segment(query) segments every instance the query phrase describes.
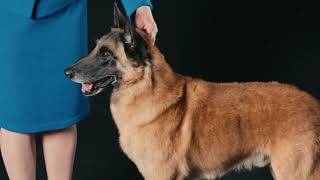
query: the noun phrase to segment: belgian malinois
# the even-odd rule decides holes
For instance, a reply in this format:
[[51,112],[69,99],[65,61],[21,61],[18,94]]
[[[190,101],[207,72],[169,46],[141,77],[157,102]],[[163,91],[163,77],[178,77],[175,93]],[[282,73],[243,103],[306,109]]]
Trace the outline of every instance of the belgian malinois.
[[166,62],[164,57],[159,51],[149,40],[145,33],[134,28],[129,18],[123,15],[115,4],[114,13],[114,26],[110,32],[98,40],[95,49],[87,56],[65,70],[66,75],[75,82],[82,83],[83,95],[92,96],[103,90],[107,85],[112,84],[111,107],[112,114],[120,135],[120,143],[123,150],[136,165],[146,180],[214,179],[232,170],[243,168],[259,167],[270,165],[274,178],[278,180],[320,180],[319,144],[320,128],[320,106],[318,101],[310,95],[292,86],[274,82],[266,83],[255,82],[249,83],[213,83],[180,75],[174,72]]

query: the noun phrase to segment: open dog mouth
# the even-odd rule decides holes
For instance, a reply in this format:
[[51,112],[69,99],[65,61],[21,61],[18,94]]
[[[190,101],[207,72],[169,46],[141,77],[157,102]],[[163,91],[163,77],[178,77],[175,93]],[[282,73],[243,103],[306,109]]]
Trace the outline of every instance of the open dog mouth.
[[96,81],[88,83],[82,83],[82,90],[81,88],[82,93],[86,96],[92,96],[97,94],[103,90],[106,86],[112,83],[112,84],[116,82],[117,80],[116,76],[109,76],[105,77]]

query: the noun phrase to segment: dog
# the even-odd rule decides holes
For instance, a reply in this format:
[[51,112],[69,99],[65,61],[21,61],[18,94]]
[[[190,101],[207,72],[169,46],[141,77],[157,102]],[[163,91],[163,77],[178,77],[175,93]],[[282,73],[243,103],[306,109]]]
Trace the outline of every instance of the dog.
[[215,83],[184,76],[174,72],[156,46],[151,43],[147,35],[133,26],[129,18],[122,14],[115,3],[114,12],[114,25],[109,33],[99,39],[93,51],[86,57],[80,60],[65,70],[65,74],[74,82],[82,84],[83,95],[90,96],[96,95],[109,85],[113,86],[110,104],[112,115],[119,131],[121,147],[126,154],[135,164],[146,180],[214,179],[222,176],[228,172],[243,168],[261,167],[269,165],[273,176],[276,180],[320,180],[319,144],[320,128],[320,104],[316,99],[307,93],[293,86],[274,82],[222,83]]

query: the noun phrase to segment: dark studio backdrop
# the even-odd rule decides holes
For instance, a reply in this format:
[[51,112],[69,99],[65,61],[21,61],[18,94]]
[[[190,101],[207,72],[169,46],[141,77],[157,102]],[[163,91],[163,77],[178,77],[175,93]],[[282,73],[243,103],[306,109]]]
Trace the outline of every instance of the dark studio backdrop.
[[[320,98],[320,3],[302,0],[289,2],[277,0],[260,1],[254,0],[247,1],[231,0],[155,0],[154,5],[154,15],[159,28],[157,44],[165,56],[169,64],[178,72],[186,75],[203,78],[207,80],[218,82],[247,81],[277,81],[294,84]],[[137,180],[142,179],[134,165],[120,150],[117,131],[108,107],[108,90],[92,98],[92,110],[90,116],[84,121],[79,124],[79,137],[77,154],[75,163],[74,180]],[[95,40],[103,34],[108,32],[112,23],[112,13],[113,1],[109,0],[102,1],[94,0],[88,0],[89,46],[91,50],[94,46]],[[272,178],[267,167],[250,172],[232,173],[221,179],[224,180],[271,180]],[[45,179],[43,164],[42,153],[39,149],[38,154],[38,179]],[[3,165],[0,172],[0,180],[7,179]]]

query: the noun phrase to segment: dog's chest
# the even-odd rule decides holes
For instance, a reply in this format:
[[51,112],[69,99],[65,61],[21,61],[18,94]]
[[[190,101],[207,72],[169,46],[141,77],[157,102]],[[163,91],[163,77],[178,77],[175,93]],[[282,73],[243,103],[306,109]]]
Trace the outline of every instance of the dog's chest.
[[[137,113],[138,107],[119,106],[119,104],[111,104],[111,111],[114,119],[119,131],[120,137],[120,144],[122,149],[126,154],[138,167],[141,172],[143,168],[144,169],[149,168],[144,166],[149,166],[155,162],[164,159],[167,154],[163,152],[170,146],[170,142],[168,137],[166,133],[155,124],[144,123],[152,119],[155,113],[150,113],[150,111],[141,111],[144,113]],[[134,111],[131,109],[134,108]]]
[[143,166],[150,163],[154,162],[155,159],[159,159],[161,154],[157,153],[158,152],[156,151],[160,149],[155,148],[156,145],[154,141],[156,141],[156,140],[153,135],[152,135],[147,131],[139,129],[135,129],[128,130],[130,129],[124,130],[125,131],[120,130],[120,143],[121,147],[123,150],[131,160],[135,162],[138,167],[140,167],[139,169]]

